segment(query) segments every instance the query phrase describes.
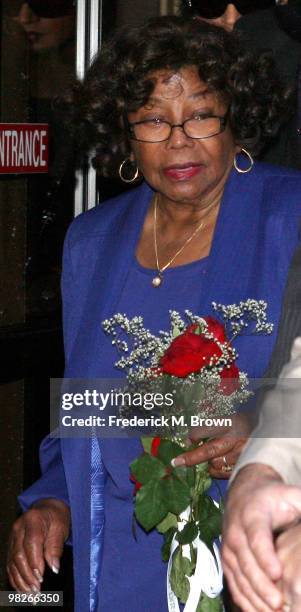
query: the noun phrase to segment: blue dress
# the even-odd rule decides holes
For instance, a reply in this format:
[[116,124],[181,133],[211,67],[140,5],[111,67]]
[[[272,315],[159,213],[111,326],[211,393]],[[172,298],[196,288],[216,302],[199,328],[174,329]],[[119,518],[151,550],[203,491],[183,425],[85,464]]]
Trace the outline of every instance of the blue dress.
[[[166,596],[166,576],[167,566],[161,559],[162,537],[155,530],[148,535],[137,525],[135,526],[136,540],[133,534],[133,494],[134,486],[129,477],[129,464],[142,453],[141,441],[137,438],[128,440],[122,439],[100,439],[100,448],[104,464],[106,479],[104,491],[106,524],[102,556],[102,563],[99,584],[99,611],[114,610],[121,612],[144,610],[151,612],[163,612],[167,611]],[[176,310],[182,314],[188,309],[195,313],[198,308],[198,296],[194,290],[195,286],[201,287],[206,270],[207,258],[178,268],[166,270],[162,286],[156,289],[150,284],[157,272],[141,267],[134,257],[124,289],[116,306],[116,312],[125,313],[130,319],[138,314],[144,316],[144,326],[157,335],[160,330],[168,330],[170,326],[169,310]],[[104,378],[114,378],[116,371],[112,365],[119,357],[113,345],[107,356],[103,371]],[[113,479],[111,475],[112,461],[119,461]],[[148,572],[140,572],[143,566],[148,566]],[[127,580],[130,574],[131,581]]]
[[[49,437],[41,445],[42,477],[19,497],[23,510],[39,499],[49,497],[61,499],[70,505],[72,520],[72,541],[74,552],[75,612],[94,612],[98,611],[97,593],[102,612],[127,610],[138,612],[144,609],[166,612],[165,583],[165,566],[160,560],[160,538],[155,534],[150,536],[152,551],[145,546],[143,534],[129,544],[129,493],[128,466],[133,456],[139,455],[139,448],[119,441],[106,441],[100,444],[102,462],[91,464],[91,441],[86,439],[56,439]],[[205,274],[201,271],[188,307],[202,315],[212,314],[211,301],[229,304],[250,298],[266,300],[268,307],[268,317],[276,327],[271,336],[242,335],[235,342],[239,355],[239,366],[252,377],[261,377],[268,364],[275,341],[285,283],[291,259],[299,241],[299,220],[301,216],[301,175],[297,172],[257,163],[248,175],[239,175],[233,170],[226,184],[209,257],[205,262]],[[64,327],[67,378],[101,378],[116,359],[112,352],[111,339],[103,333],[100,322],[122,309],[128,314],[139,314],[138,307],[149,321],[149,300],[157,298],[164,286],[157,290],[149,285],[149,298],[140,301],[137,283],[132,289],[132,300],[128,300],[128,290],[134,270],[134,255],[153,192],[145,183],[136,190],[127,193],[75,219],[68,233],[65,245],[63,277]],[[149,325],[156,330],[165,326],[167,306],[180,309],[186,305],[188,295],[182,290],[167,297],[158,321],[152,318]],[[96,508],[94,502],[95,480],[104,484],[105,494],[100,488],[97,518],[93,513]],[[124,502],[125,519],[120,511],[110,513],[110,505]],[[138,569],[134,557],[140,545],[146,548]],[[185,274],[184,268],[166,271],[165,278]],[[105,501],[106,525],[101,524]],[[98,520],[100,527],[96,535],[94,527]],[[113,555],[114,563],[105,558]],[[132,576],[128,568],[136,568]],[[119,536],[114,535],[121,526]],[[190,267],[197,270],[197,263]]]

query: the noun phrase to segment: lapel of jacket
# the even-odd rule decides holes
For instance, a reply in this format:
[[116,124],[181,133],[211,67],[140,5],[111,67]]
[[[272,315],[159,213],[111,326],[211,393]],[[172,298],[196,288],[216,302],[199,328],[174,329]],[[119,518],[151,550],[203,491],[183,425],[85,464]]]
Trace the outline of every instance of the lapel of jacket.
[[81,377],[94,378],[98,375],[95,364],[99,363],[100,347],[104,352],[107,345],[112,340],[101,331],[101,322],[114,314],[115,308],[126,281],[130,266],[135,254],[135,249],[153,193],[145,183],[141,189],[135,192],[118,218],[117,225],[113,232],[102,237],[101,245],[95,237],[96,262],[94,274],[88,279],[89,287],[86,302],[81,321],[74,344],[70,361],[72,368],[67,375],[71,377]]
[[249,286],[252,281],[256,267],[256,255],[258,243],[260,236],[260,213],[262,198],[262,180],[255,167],[249,174],[238,174],[234,169],[231,173],[226,185],[213,239],[208,265],[200,298],[200,312],[205,315],[212,310],[211,305],[212,301],[229,303],[237,301],[238,294],[239,300],[252,296],[248,294]]

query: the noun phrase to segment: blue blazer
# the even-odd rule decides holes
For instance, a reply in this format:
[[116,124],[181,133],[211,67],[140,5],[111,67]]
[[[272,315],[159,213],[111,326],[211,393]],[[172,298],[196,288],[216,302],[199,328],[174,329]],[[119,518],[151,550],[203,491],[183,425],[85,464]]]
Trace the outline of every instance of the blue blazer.
[[[299,220],[301,216],[301,173],[257,163],[249,174],[239,174],[233,170],[227,182],[213,240],[207,271],[203,280],[199,313],[210,313],[212,300],[228,304],[249,298],[264,299],[268,304],[268,318],[275,323],[275,331],[271,336],[246,338],[238,347],[241,354],[245,354],[250,376],[261,376],[267,366],[275,341],[283,293],[290,262],[299,240]],[[105,358],[107,342],[112,342],[101,332],[101,321],[115,313],[153,193],[146,183],[140,187],[112,200],[76,218],[69,229],[65,243],[62,287],[63,291],[66,376],[72,378],[101,378],[101,360]],[[95,571],[91,575],[91,441],[87,439],[56,439],[48,437],[42,444],[40,449],[42,477],[19,497],[19,501],[25,511],[37,500],[48,496],[61,499],[71,506],[72,524],[72,542],[74,550],[75,612],[95,610]],[[105,457],[113,473],[118,471],[118,458]]]

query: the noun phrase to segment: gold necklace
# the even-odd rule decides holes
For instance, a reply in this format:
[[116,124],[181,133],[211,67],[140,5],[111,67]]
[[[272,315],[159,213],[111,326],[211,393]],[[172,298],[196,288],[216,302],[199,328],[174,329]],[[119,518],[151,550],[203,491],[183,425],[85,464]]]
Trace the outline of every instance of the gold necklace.
[[[154,205],[154,222],[153,226],[154,234],[154,245],[156,261],[157,274],[152,280],[152,284],[154,288],[160,287],[163,281],[163,273],[174,261],[182,252],[186,246],[190,243],[195,236],[204,226],[204,221],[203,219],[188,239],[184,243],[181,247],[169,261],[162,267],[160,267],[158,258],[157,235],[157,207],[158,197],[156,194]],[[218,204],[214,202],[207,211],[206,218],[212,208]]]

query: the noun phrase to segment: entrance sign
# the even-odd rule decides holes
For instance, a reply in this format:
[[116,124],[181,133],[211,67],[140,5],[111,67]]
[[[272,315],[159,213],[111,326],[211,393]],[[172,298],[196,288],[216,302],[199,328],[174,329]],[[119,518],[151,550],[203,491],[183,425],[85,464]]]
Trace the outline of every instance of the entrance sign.
[[49,144],[49,135],[48,124],[42,124],[24,123],[20,124],[6,123],[0,123],[0,174],[48,173]]

